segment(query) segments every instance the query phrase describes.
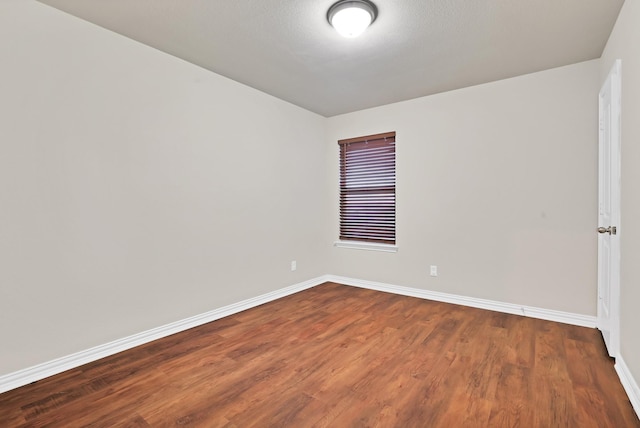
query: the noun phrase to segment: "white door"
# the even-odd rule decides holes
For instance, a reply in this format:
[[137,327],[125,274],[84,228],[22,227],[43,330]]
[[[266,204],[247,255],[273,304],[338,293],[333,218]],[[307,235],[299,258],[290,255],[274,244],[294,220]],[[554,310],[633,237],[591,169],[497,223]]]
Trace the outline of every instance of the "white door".
[[620,241],[620,151],[621,147],[620,118],[621,61],[617,59],[599,94],[599,197],[598,236],[598,293],[597,322],[610,356],[616,357],[619,351]]

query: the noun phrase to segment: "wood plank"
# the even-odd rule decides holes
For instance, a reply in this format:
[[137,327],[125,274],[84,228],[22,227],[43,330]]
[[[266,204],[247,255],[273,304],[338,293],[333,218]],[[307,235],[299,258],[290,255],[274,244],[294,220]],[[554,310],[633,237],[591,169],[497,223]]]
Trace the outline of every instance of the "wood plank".
[[597,330],[328,283],[139,347],[0,395],[0,420],[5,427],[122,426],[160,426],[177,425],[219,427],[285,426],[470,427],[516,426],[639,427],[639,422],[619,381]]

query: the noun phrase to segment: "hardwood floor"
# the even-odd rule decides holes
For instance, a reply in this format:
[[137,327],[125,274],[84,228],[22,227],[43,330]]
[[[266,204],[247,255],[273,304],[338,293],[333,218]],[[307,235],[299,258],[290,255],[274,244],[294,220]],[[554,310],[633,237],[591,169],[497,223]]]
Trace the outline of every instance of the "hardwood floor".
[[619,381],[596,330],[327,283],[279,300],[142,346],[0,395],[0,427],[148,426],[249,427],[515,427],[640,427],[638,420]]

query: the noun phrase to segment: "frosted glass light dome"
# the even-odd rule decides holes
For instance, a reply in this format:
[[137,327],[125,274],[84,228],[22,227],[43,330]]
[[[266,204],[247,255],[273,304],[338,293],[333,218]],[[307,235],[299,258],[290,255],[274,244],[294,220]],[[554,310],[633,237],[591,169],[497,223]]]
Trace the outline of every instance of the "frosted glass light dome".
[[356,37],[364,32],[369,25],[374,21],[377,15],[377,10],[374,4],[368,1],[360,0],[341,0],[333,5],[329,10],[327,16],[328,20],[338,33],[345,37],[350,38]]

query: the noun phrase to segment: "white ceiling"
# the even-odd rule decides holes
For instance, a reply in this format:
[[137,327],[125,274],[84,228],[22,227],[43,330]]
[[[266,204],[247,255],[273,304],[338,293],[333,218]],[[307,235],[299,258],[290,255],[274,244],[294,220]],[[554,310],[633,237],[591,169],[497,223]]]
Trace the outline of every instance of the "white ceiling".
[[355,39],[341,38],[326,21],[326,12],[335,0],[39,0],[45,3],[101,26],[322,115],[330,116],[589,60],[599,58],[624,0],[374,0],[379,10],[378,18],[365,34]]

